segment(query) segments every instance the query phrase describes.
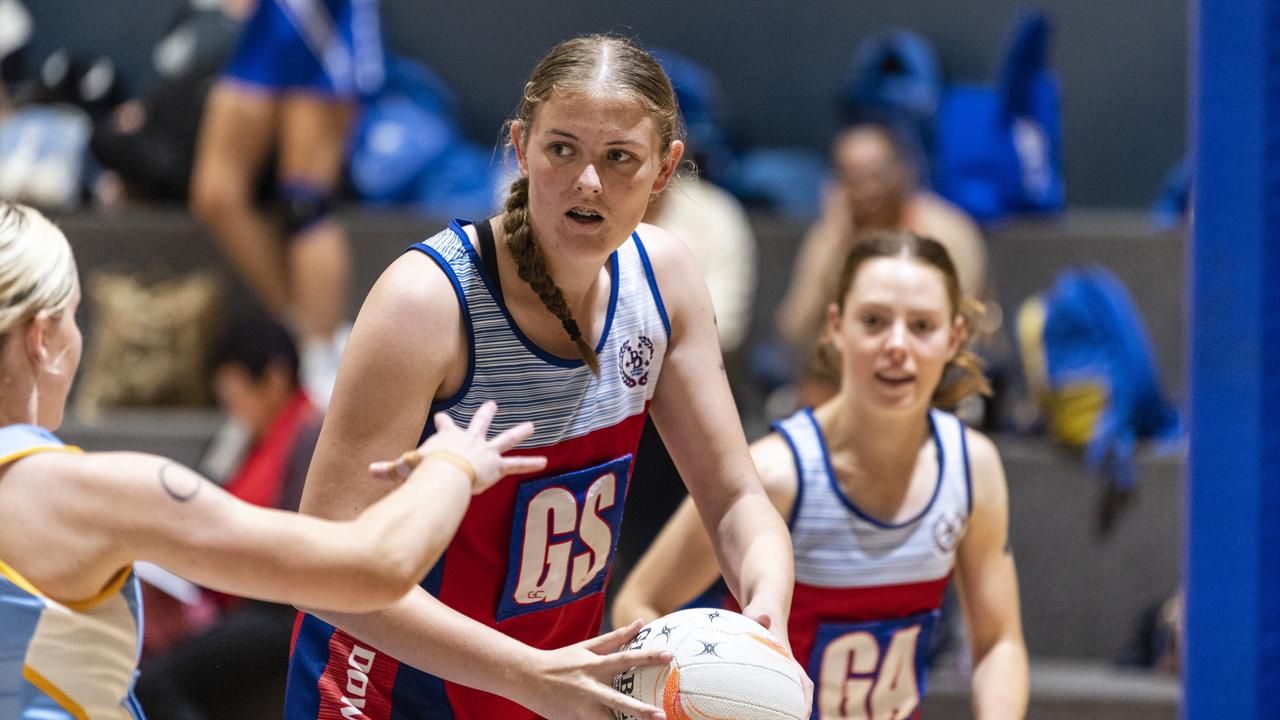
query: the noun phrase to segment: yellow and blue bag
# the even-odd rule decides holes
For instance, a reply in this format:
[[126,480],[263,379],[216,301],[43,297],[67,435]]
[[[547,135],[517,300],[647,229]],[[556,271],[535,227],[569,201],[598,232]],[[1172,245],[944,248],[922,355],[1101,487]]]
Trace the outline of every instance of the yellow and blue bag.
[[1180,430],[1179,414],[1162,389],[1149,338],[1140,314],[1124,284],[1108,270],[1096,265],[1068,269],[1058,276],[1052,288],[1025,301],[1018,312],[1017,331],[1023,367],[1031,394],[1037,399],[1050,434],[1058,443],[1081,451],[1087,467],[1103,474],[1113,492],[1128,495],[1136,485],[1134,454],[1138,441],[1151,440],[1166,444],[1178,437]]

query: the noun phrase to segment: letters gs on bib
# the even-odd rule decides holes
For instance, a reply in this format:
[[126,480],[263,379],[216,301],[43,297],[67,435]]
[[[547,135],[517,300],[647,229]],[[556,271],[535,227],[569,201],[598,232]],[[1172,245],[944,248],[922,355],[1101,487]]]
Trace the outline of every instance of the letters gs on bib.
[[592,467],[556,476],[527,481],[521,484],[517,492],[506,580],[495,617],[499,621],[563,605],[602,591],[617,545],[632,458],[629,454],[614,460]]

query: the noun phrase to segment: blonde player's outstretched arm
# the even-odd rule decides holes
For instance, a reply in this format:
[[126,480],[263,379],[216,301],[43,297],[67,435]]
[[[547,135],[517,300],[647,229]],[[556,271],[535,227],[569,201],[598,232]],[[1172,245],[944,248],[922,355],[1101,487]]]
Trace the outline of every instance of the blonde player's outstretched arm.
[[[646,623],[683,607],[707,589],[721,575],[713,547],[691,499],[686,498],[673,514],[649,548],[628,575],[612,606],[612,621],[615,626],[621,626],[637,618]],[[751,445],[751,456],[771,501],[781,516],[790,514],[797,485],[794,459],[786,443],[776,434],[771,434]]]
[[973,509],[967,530],[957,553],[957,587],[971,637],[974,666],[972,682],[974,716],[979,720],[1022,718],[1026,713],[1029,689],[1028,658],[1022,631],[1016,571],[1008,536],[1008,494],[1005,476],[997,450],[988,437],[968,429],[967,436],[972,474]]
[[57,478],[60,499],[47,508],[49,523],[74,528],[75,534],[97,539],[97,561],[87,575],[112,573],[136,560],[153,561],[201,585],[237,595],[351,611],[383,608],[404,595],[439,557],[463,516],[473,492],[482,491],[503,475],[542,466],[540,458],[503,458],[501,454],[532,432],[531,426],[519,426],[489,441],[484,437],[495,408],[490,407],[466,430],[447,425],[417,451],[425,459],[406,476],[385,480],[389,493],[349,521],[336,522],[259,507],[240,501],[188,468],[162,457],[135,453],[50,454],[34,457],[22,472]]
[[651,226],[641,226],[640,235],[645,240],[670,321],[671,335],[651,407],[651,415],[688,489],[711,541],[726,582],[748,616],[760,621],[786,643],[786,627],[794,578],[790,540],[784,523],[770,502],[748,454],[746,440],[730,390],[719,346],[709,294],[687,246],[669,234]]

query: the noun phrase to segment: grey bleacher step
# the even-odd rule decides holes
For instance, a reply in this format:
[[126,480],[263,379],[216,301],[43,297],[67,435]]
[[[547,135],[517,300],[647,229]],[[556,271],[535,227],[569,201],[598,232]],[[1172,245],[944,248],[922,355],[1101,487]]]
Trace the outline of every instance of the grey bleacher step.
[[133,451],[153,453],[174,459],[190,466],[195,464],[210,440],[224,421],[224,416],[214,408],[113,408],[102,411],[94,417],[86,417],[73,407],[69,408],[59,435],[67,442],[88,451]]
[[[1173,720],[1179,716],[1182,692],[1178,678],[1150,670],[1120,667],[1109,663],[1032,655],[1031,664],[1030,706],[1027,717],[1036,720]],[[971,717],[969,681],[957,673],[944,671],[930,673],[927,696],[922,707],[922,715],[930,720],[950,720]]]

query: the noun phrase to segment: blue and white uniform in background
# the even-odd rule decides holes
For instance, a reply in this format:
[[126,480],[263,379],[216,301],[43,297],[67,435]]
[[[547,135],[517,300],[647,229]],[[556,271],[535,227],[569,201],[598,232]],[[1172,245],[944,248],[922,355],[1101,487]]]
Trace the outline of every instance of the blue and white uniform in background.
[[842,490],[831,465],[826,441],[812,411],[805,409],[774,425],[793,451],[798,471],[797,493],[790,523],[795,563],[796,582],[788,628],[793,651],[815,683],[814,720],[851,717],[881,720],[916,718],[924,691],[930,637],[954,566],[956,550],[966,530],[972,508],[970,472],[964,425],[952,414],[932,409],[929,416],[939,475],[929,503],[917,516],[901,523],[886,523],[864,512]]
[[[142,720],[144,716],[132,692],[141,650],[142,630],[140,587],[131,567],[126,567],[95,597],[78,603],[60,603],[44,595],[0,558],[0,718],[20,720]],[[81,452],[78,448],[68,446],[47,430],[29,425],[0,426],[0,469],[28,455],[45,452]]]
[[302,90],[335,97],[370,96],[381,88],[384,78],[384,62],[377,0],[258,0],[254,13],[246,23],[224,76],[268,93]]

